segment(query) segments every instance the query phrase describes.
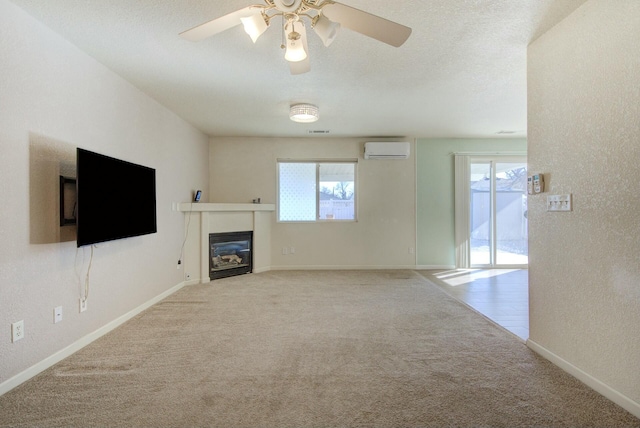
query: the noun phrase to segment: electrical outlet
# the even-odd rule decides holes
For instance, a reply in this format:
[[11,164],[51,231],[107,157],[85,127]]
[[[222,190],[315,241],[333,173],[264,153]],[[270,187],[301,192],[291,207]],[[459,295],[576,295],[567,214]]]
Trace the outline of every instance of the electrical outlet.
[[415,248],[413,247],[409,247],[408,252],[410,254],[415,254]]
[[21,320],[11,324],[11,342],[13,343],[25,337],[24,322],[25,321]]
[[62,306],[57,306],[59,307],[54,308],[54,323],[58,323],[58,322],[62,321]]
[[296,253],[296,249],[295,247],[291,247],[290,250],[290,254],[294,254]]
[[80,298],[79,301],[79,307],[80,313],[85,312],[87,309],[87,299],[85,298]]
[[191,277],[190,273],[185,273],[185,278],[186,280],[190,280],[191,278]]
[[287,247],[283,247],[282,250],[282,255],[287,255],[288,253],[288,249]]

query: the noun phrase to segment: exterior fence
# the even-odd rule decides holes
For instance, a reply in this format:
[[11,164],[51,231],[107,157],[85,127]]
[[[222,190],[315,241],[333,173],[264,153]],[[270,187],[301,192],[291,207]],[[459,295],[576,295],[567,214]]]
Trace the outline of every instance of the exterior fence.
[[355,211],[354,208],[354,200],[320,200],[320,219],[325,220],[325,219],[330,220],[332,219],[337,220],[353,220]]
[[[498,249],[513,252],[517,254],[527,254],[528,229],[527,224],[527,197],[521,192],[496,192],[496,215],[497,231],[496,235]],[[471,212],[471,238],[475,245],[480,246],[484,243],[488,246],[490,231],[490,196],[488,192],[480,191],[472,191]]]

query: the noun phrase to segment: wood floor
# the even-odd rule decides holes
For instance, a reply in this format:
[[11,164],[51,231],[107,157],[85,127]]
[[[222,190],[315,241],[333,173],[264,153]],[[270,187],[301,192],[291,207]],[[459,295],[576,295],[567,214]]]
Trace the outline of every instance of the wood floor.
[[468,269],[466,270],[442,270],[420,271],[423,275],[445,290],[447,293],[465,303],[525,341],[529,338],[528,289],[528,271],[524,269]]

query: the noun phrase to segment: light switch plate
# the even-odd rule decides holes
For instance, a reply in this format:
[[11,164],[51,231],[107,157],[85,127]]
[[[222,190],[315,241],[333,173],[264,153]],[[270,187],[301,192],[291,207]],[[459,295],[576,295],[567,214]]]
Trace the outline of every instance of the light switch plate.
[[54,308],[54,323],[58,323],[58,322],[62,321],[62,306],[57,306],[59,307]]
[[563,195],[551,195],[547,196],[547,212],[568,212],[572,211],[572,194],[567,194]]

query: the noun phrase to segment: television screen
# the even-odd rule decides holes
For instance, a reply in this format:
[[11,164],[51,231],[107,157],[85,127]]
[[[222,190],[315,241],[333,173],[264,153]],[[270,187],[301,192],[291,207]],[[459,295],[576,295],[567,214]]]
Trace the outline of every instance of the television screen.
[[157,233],[155,175],[155,169],[117,159],[83,149],[77,148],[77,175],[76,180],[77,190],[76,194],[77,200],[77,247],[101,242],[153,233]]

